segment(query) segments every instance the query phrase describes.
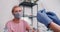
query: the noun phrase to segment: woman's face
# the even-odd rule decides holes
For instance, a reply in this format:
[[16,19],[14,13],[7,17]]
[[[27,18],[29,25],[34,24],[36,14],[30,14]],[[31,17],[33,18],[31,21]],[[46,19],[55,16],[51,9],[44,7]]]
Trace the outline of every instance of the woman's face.
[[21,11],[22,11],[20,7],[16,7],[16,9],[15,7],[13,12],[14,18],[20,19],[22,15]]

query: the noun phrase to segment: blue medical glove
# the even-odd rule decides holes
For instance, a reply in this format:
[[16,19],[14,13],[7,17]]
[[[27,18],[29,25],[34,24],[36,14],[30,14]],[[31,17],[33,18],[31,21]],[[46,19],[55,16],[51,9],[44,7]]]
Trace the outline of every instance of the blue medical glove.
[[52,12],[46,12],[46,13],[51,20],[52,18],[53,22],[54,22],[59,25],[60,25],[60,21],[56,14]]
[[50,26],[49,25],[52,21],[47,15],[45,10],[41,10],[37,12],[37,20],[42,23],[46,26]]

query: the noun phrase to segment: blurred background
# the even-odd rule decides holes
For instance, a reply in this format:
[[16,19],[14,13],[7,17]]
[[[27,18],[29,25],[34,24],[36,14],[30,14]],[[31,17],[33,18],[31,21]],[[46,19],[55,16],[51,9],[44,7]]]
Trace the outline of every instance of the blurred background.
[[[3,32],[6,22],[14,18],[13,17],[13,16],[11,12],[13,6],[18,5],[23,1],[21,0],[0,0],[0,32]],[[59,18],[60,18],[60,10],[59,12],[60,8],[60,0],[38,0],[37,2],[38,6],[38,10],[44,9],[43,8],[41,5],[42,2],[43,4],[43,5],[46,10],[47,11],[51,11],[56,13]],[[41,32],[46,32],[47,30],[47,28],[42,24],[38,22],[38,27],[40,31]],[[25,7],[25,12],[24,10],[25,13],[23,14],[31,15],[31,8],[27,7]],[[35,18],[33,18],[33,27],[37,28],[37,19]],[[33,15],[37,16],[36,15],[37,11],[37,7],[35,5],[33,8]],[[27,17],[24,17],[26,21],[30,21],[27,23],[31,24],[30,20],[31,21],[32,20]],[[23,18],[22,17],[22,19],[23,19]]]

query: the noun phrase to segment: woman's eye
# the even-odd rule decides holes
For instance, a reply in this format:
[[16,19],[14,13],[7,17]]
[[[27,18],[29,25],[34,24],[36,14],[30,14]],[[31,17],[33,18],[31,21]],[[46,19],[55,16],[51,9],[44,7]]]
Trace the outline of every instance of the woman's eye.
[[19,11],[14,11],[17,12]]
[[21,10],[18,11],[21,12]]

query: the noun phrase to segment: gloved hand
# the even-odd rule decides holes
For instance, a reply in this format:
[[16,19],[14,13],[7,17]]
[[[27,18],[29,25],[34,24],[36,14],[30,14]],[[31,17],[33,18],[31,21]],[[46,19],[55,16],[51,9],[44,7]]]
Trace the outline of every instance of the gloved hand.
[[60,25],[60,21],[56,14],[52,12],[46,12],[46,13],[51,20],[52,18],[53,22],[54,22],[59,25]]
[[50,26],[49,25],[52,21],[47,15],[45,10],[41,10],[37,12],[37,20],[42,23],[46,26]]

